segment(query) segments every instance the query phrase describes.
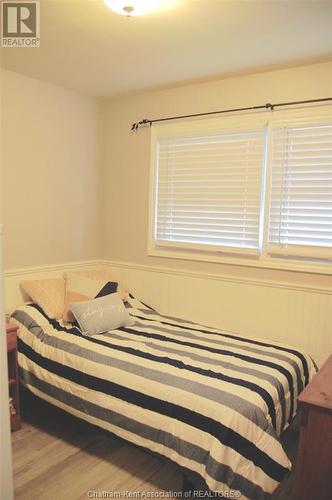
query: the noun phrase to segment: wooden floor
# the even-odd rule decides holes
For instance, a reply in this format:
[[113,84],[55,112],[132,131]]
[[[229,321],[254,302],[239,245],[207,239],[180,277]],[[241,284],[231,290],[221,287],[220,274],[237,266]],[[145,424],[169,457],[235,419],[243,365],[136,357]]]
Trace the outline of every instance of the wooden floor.
[[[14,472],[15,500],[75,500],[93,498],[89,492],[135,492],[182,491],[182,476],[176,466],[127,443],[105,432],[34,399],[29,398],[24,401],[23,424],[21,430],[12,434]],[[276,500],[291,500],[292,473],[282,483],[271,499]],[[292,461],[296,451],[298,435],[297,431],[290,430],[285,433],[283,440],[286,450]],[[125,498],[125,495],[118,497],[113,498]]]

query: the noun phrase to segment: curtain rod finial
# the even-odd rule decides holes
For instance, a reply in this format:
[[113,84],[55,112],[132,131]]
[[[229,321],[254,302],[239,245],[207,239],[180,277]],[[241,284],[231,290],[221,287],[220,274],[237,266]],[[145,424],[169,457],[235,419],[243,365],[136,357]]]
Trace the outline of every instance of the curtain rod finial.
[[148,125],[149,123],[150,127],[152,125],[152,121],[148,119],[143,119],[142,121],[136,122],[132,124],[131,131],[138,131],[138,130],[141,126]]

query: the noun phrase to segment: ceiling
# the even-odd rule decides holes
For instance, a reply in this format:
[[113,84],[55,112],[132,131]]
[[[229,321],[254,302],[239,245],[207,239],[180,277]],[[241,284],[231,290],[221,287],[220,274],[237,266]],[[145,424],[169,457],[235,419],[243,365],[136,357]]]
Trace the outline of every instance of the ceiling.
[[41,0],[41,48],[2,48],[2,67],[92,95],[106,97],[153,88],[242,73],[317,61],[327,60],[332,51],[332,1],[304,0],[241,0],[177,0],[177,6],[173,9],[140,17],[127,18],[111,12],[101,0]]

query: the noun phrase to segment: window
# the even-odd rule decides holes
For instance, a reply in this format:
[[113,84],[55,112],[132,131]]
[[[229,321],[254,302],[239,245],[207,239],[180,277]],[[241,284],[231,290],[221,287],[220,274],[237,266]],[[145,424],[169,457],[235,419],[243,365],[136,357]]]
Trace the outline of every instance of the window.
[[259,265],[263,263],[309,259],[325,265],[332,256],[332,114],[329,106],[298,110],[291,109],[240,116],[205,119],[153,127],[153,161],[151,227],[149,249],[150,254],[203,260],[240,259]]
[[258,253],[259,241],[261,185],[265,138],[264,129],[225,133],[160,139],[158,146],[158,206],[156,214],[156,230],[155,239],[156,243],[178,245],[194,248],[207,247],[211,250],[224,248],[235,251],[241,248],[243,252]]
[[269,242],[269,252],[276,254],[324,258],[331,257],[332,239],[332,124],[326,123],[319,124],[287,126],[273,128],[271,137],[272,145],[272,157],[271,161],[272,173],[271,200]]

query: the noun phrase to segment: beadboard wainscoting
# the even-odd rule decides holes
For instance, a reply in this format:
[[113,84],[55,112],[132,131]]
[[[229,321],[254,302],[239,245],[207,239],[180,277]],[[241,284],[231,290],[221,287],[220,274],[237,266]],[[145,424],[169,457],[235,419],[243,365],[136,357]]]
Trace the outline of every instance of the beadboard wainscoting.
[[143,301],[163,313],[180,317],[242,335],[270,339],[291,344],[308,352],[320,367],[332,351],[332,287],[324,287],[275,281],[259,280],[198,272],[109,260],[93,260],[87,261],[5,271],[6,312],[10,311],[28,299],[22,293],[19,284],[22,279],[33,279],[62,276],[63,271],[104,268],[110,269],[113,280],[118,282]]
[[319,366],[324,362],[332,351],[332,287],[315,287],[282,282],[262,281],[213,274],[209,275],[190,271],[115,261],[104,261],[104,266],[111,270],[113,279],[119,282],[144,302],[164,313],[184,318],[246,336],[254,336],[289,343],[308,352]]

